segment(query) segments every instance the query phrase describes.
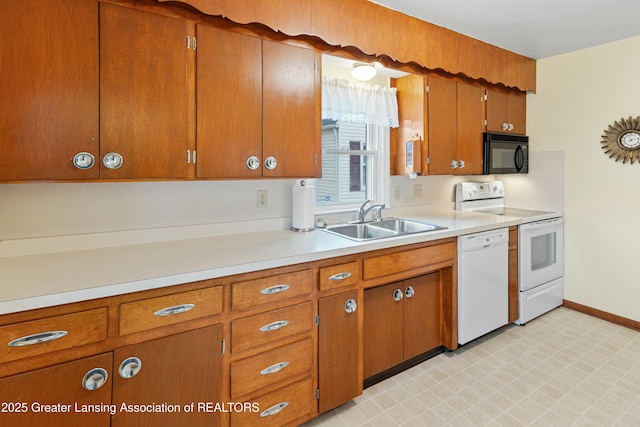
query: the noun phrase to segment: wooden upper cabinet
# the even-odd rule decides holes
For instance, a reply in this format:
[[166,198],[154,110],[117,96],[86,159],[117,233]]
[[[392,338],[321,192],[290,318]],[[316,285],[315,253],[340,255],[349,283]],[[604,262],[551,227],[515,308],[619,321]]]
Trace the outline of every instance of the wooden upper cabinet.
[[197,178],[260,178],[262,174],[261,168],[251,170],[247,165],[248,158],[254,156],[262,163],[262,42],[259,38],[231,32],[199,24],[196,29],[198,42],[196,75],[197,83],[196,111],[197,121],[197,151],[196,174]]
[[[197,79],[197,178],[317,177],[321,175],[320,119],[319,115],[320,79],[316,64],[318,55],[311,49],[266,40],[205,26],[198,24]],[[256,161],[256,167],[251,169],[247,163],[251,157]]]
[[[321,177],[321,139],[320,100],[321,96],[320,55],[311,49],[271,41],[263,40],[263,162],[263,177]],[[270,158],[276,159],[276,166],[272,169],[269,164]]]
[[457,85],[455,81],[429,75],[428,80],[428,137],[429,155],[428,174],[453,174],[451,163],[458,158],[457,149]]
[[484,130],[484,88],[460,82],[457,85],[457,95],[458,99],[457,110],[458,150],[458,155],[459,161],[464,161],[464,168],[459,165],[458,174],[483,174],[483,145],[482,134]]
[[101,165],[101,178],[112,179],[171,179],[186,178],[188,166],[187,160],[188,138],[188,85],[187,56],[192,50],[187,48],[188,27],[187,21],[105,3],[100,3],[100,161],[111,152],[122,156],[122,165],[116,169],[109,169]]
[[484,106],[483,102],[484,88],[458,81],[429,76],[428,82],[429,88],[428,99],[429,157],[428,174],[446,174],[469,175],[482,173],[482,133],[484,129]]
[[[397,89],[398,115],[400,127],[392,131],[391,135],[395,136],[395,140],[391,140],[392,154],[392,174],[407,175],[413,173],[420,174],[427,166],[422,164],[427,155],[427,150],[424,142],[425,126],[425,78],[421,75],[410,74],[393,80],[391,85]],[[395,144],[395,165],[393,148]]]
[[486,114],[487,120],[486,131],[520,134],[526,134],[526,93],[522,92],[511,92],[509,93],[492,90],[487,90]]
[[90,153],[98,163],[98,8],[96,0],[61,0],[53,1],[27,0],[2,0],[0,7],[0,61],[2,72],[0,84],[0,180],[49,180],[90,179],[98,177],[98,168],[78,169],[73,164],[74,155],[83,152]]

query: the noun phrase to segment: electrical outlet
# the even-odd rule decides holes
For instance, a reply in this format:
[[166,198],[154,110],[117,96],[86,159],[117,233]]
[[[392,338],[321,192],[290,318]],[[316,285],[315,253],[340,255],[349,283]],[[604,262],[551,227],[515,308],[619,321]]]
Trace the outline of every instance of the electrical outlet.
[[268,205],[268,191],[266,190],[258,190],[257,193],[257,207],[260,208],[266,208]]
[[414,190],[414,197],[421,197],[422,195],[422,186],[421,184],[417,184],[413,186]]

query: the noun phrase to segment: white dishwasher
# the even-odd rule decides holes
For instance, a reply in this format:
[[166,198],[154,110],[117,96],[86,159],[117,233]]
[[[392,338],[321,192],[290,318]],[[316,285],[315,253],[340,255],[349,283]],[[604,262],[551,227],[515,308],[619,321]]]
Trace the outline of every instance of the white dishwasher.
[[504,228],[475,234],[458,236],[458,343],[463,345],[508,323],[508,229]]

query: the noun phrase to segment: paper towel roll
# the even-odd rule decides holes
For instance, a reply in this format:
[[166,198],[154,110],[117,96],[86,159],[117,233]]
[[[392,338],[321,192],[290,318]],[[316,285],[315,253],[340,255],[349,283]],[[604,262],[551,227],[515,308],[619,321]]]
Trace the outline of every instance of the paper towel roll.
[[291,229],[295,231],[310,231],[314,229],[314,186],[307,186],[304,181],[300,181],[293,186],[292,191],[292,224]]

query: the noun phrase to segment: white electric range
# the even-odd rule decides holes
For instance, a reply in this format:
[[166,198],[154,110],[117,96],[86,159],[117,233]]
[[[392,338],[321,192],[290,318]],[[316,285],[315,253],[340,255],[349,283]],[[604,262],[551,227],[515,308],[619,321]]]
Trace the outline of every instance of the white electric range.
[[563,300],[563,228],[564,220],[559,213],[518,207],[505,206],[504,202],[505,192],[503,183],[499,180],[490,182],[465,182],[456,184],[456,209],[492,215],[503,215],[521,219],[522,223],[519,227],[518,249],[519,305],[519,319],[514,323],[523,324],[561,305]]

